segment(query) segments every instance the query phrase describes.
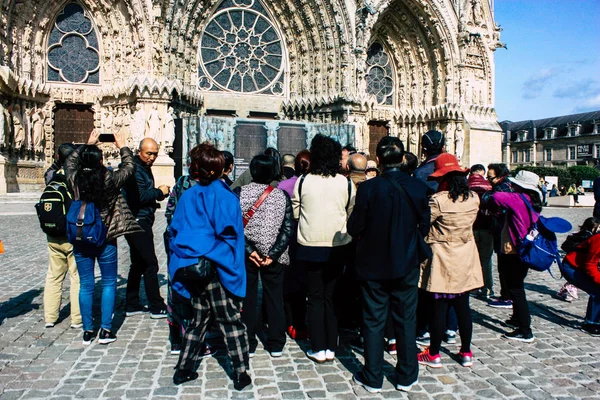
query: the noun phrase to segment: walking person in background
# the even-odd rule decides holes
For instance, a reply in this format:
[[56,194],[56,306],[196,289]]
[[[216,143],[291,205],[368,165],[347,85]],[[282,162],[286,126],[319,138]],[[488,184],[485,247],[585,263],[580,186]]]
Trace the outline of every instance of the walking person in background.
[[107,229],[106,239],[101,247],[90,247],[82,245],[74,245],[73,249],[80,279],[80,291],[79,298],[83,327],[83,344],[90,344],[94,337],[94,330],[92,310],[95,283],[94,270],[96,260],[100,268],[102,289],[100,330],[98,336],[100,345],[114,342],[117,338],[111,329],[115,304],[118,260],[116,239],[120,236],[140,232],[140,228],[124,200],[120,190],[129,178],[134,175],[135,167],[133,155],[120,134],[115,134],[115,144],[120,151],[121,163],[117,171],[109,171],[103,164],[102,151],[97,147],[99,132],[93,130],[86,144],[76,148],[65,161],[65,174],[74,194],[74,199],[95,204]]
[[390,336],[395,340],[397,359],[395,370],[397,390],[410,391],[418,379],[417,349],[415,345],[416,324],[417,287],[419,276],[419,264],[431,254],[424,255],[421,251],[425,246],[423,239],[429,232],[430,216],[425,184],[401,171],[403,156],[403,143],[397,138],[389,136],[381,139],[377,146],[377,157],[383,169],[382,176],[364,182],[359,186],[355,206],[348,222],[348,232],[357,240],[356,273],[359,280],[362,300],[362,331],[364,338],[365,365],[363,369],[354,375],[353,380],[372,394],[381,392],[383,383],[384,345],[384,334],[389,313],[392,317],[392,327]]
[[310,150],[311,161],[309,174],[300,178],[295,185],[292,201],[294,216],[298,221],[298,245],[296,259],[302,262],[308,277],[308,318],[310,331],[311,349],[307,353],[308,358],[318,363],[334,360],[338,339],[338,326],[333,303],[333,294],[337,280],[342,272],[349,244],[352,239],[346,230],[346,221],[352,211],[356,191],[352,182],[339,173],[341,154],[341,147],[339,143],[324,135],[318,134],[312,140]]
[[492,196],[496,193],[509,192],[513,191],[511,183],[509,179],[510,171],[505,164],[498,163],[488,164],[487,179],[492,186],[492,190],[485,193],[481,198],[481,204],[480,208],[490,213],[493,217],[492,233],[494,241],[494,250],[497,255],[497,265],[500,287],[500,296],[497,298],[491,298],[488,303],[488,306],[496,308],[512,308],[512,301],[506,288],[505,275],[506,269],[512,268],[512,265],[504,263],[507,259],[500,256],[501,252],[501,236],[506,220],[505,216],[506,212],[495,207],[492,200]]
[[[213,321],[217,323],[225,339],[225,344],[234,369],[234,389],[240,390],[251,384],[252,380],[247,372],[249,368],[248,341],[245,327],[241,320],[242,301],[246,294],[246,277],[243,222],[238,198],[220,178],[223,172],[224,160],[223,154],[212,145],[202,143],[191,157],[190,174],[198,183],[186,191],[180,198],[171,223],[170,232],[170,252],[169,273],[173,289],[180,295],[191,300],[194,311],[194,316],[185,332],[182,348],[172,381],[177,385],[197,378],[196,366],[202,352],[207,330]],[[214,278],[204,287],[198,287],[196,281],[186,279],[186,268],[197,264],[201,258],[208,260],[216,270]]]
[[[494,244],[493,241],[492,229],[493,219],[491,215],[485,210],[480,209],[477,215],[473,228],[473,232],[479,255],[479,258],[483,273],[484,287],[480,290],[478,294],[485,299],[489,300],[494,295],[493,288],[493,279],[492,260]],[[476,164],[471,167],[468,181],[469,189],[476,193],[480,200],[484,193],[492,189],[490,184],[485,177],[486,172],[484,166],[480,164]]]
[[158,319],[167,317],[167,310],[164,300],[160,294],[158,275],[159,268],[154,246],[153,226],[155,218],[155,210],[160,207],[157,201],[162,201],[169,193],[169,189],[165,184],[156,188],[151,168],[158,155],[158,144],[152,138],[146,138],[141,141],[138,153],[134,158],[136,167],[134,176],[129,179],[124,187],[124,195],[131,210],[137,221],[142,228],[143,232],[125,236],[130,248],[131,264],[127,280],[126,301],[126,316],[130,317],[148,311],[140,303],[139,293],[141,280],[143,275],[146,295],[149,303],[151,318]]
[[470,368],[473,364],[473,355],[471,351],[472,327],[472,318],[469,303],[469,291],[483,286],[483,276],[472,228],[479,211],[479,197],[469,189],[466,176],[468,169],[461,168],[455,156],[445,153],[436,158],[434,172],[429,176],[429,180],[436,180],[439,184],[437,193],[430,198],[429,204],[431,211],[431,227],[426,240],[430,245],[433,255],[427,263],[422,264],[420,287],[425,290],[432,300],[432,312],[429,323],[430,327],[430,347],[418,355],[419,363],[435,368],[442,368],[440,349],[445,332],[448,307],[453,306],[457,316],[461,345],[458,357],[462,366]]
[[[62,287],[68,271],[70,279],[70,302],[71,328],[78,329],[82,327],[82,319],[79,304],[79,295],[80,285],[78,272],[72,244],[68,242],[65,229],[64,235],[60,236],[47,235],[49,258],[49,266],[46,276],[43,299],[45,328],[53,328],[58,320],[61,303]],[[67,182],[63,167],[67,158],[73,151],[75,147],[72,143],[64,143],[59,146],[56,154],[55,161],[45,173],[45,185],[57,184],[63,186],[63,191],[68,196],[64,199],[65,214],[71,202],[72,194],[68,193]]]
[[262,326],[258,317],[258,301],[259,275],[262,286],[262,298],[266,312],[265,321],[268,325],[266,347],[272,357],[282,357],[285,343],[285,318],[283,304],[283,287],[284,269],[290,264],[288,244],[292,235],[293,221],[291,202],[289,196],[280,189],[275,189],[268,184],[274,179],[277,168],[275,158],[265,155],[257,155],[251,160],[250,167],[253,182],[235,190],[240,197],[240,204],[245,220],[245,236],[247,289],[243,305],[242,322],[246,325],[249,343],[249,357],[253,357],[258,344],[257,334]]
[[542,211],[541,194],[538,188],[539,176],[529,171],[521,170],[514,178],[509,177],[514,192],[496,192],[492,194],[491,199],[494,205],[503,212],[504,220],[501,236],[500,251],[498,255],[498,266],[502,265],[504,269],[504,288],[507,292],[512,303],[513,313],[512,317],[506,321],[506,326],[515,329],[502,335],[507,339],[530,343],[535,340],[531,327],[531,318],[524,286],[524,281],[529,269],[521,261],[517,248],[533,223],[537,222],[539,215],[530,212],[528,206],[525,201],[529,202],[533,209],[538,213]]

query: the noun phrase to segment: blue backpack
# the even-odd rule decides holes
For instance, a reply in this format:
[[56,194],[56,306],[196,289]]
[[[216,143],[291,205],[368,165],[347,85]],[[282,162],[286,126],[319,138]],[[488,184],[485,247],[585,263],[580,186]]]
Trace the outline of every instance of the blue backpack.
[[100,247],[105,243],[107,232],[107,228],[102,221],[99,209],[92,203],[87,203],[81,200],[77,200],[72,202],[67,215],[67,237],[69,242],[74,245],[79,245]]
[[[572,226],[569,222],[561,218],[555,217],[547,218],[539,215],[538,221],[532,224],[528,232],[525,237],[521,239],[518,249],[519,256],[522,263],[531,269],[538,271],[549,271],[555,261],[561,268],[561,260],[557,243],[556,233],[563,233],[571,230]],[[537,214],[528,200],[521,193],[520,196],[528,209],[530,218],[533,222],[533,215]]]

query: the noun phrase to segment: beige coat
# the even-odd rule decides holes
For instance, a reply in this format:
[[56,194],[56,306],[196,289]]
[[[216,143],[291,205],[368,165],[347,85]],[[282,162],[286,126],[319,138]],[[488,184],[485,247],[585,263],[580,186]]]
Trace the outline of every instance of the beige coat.
[[430,198],[431,218],[431,229],[425,241],[430,244],[433,255],[432,259],[421,265],[421,281],[419,286],[429,292],[456,294],[463,293],[483,286],[483,276],[478,252],[474,238],[472,226],[477,216],[480,200],[476,193],[472,192],[471,196],[465,201],[458,199],[455,203],[448,196],[448,192],[444,191],[435,194]]

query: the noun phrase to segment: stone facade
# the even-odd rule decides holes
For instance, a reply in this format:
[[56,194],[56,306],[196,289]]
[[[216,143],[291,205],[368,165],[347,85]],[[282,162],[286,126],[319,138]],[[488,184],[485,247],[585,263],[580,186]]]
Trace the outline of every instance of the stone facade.
[[516,122],[504,121],[500,123],[503,130],[503,161],[513,168],[524,165],[545,166],[545,167],[583,165],[594,166],[600,164],[600,111],[554,117],[537,120],[529,120]]
[[[500,160],[501,136],[494,108],[494,50],[504,46],[488,0],[292,0],[288,1],[234,0],[0,0],[0,139],[2,191],[27,191],[41,175],[20,170],[46,168],[59,141],[81,141],[85,131],[94,127],[105,132],[123,132],[133,147],[144,136],[155,137],[161,144],[161,157],[157,164],[158,182],[171,183],[185,161],[184,147],[195,144],[207,132],[191,131],[186,120],[209,117],[230,118],[228,134],[221,143],[234,143],[232,150],[238,159],[246,143],[236,136],[280,146],[279,134],[288,122],[310,135],[316,125],[343,125],[344,134],[357,148],[368,151],[370,142],[385,133],[400,137],[412,152],[419,153],[419,137],[428,129],[439,129],[447,135],[447,149],[460,155],[463,165]],[[115,154],[110,144],[104,146],[107,158]],[[250,128],[245,119],[255,120],[259,126]],[[325,132],[340,132],[336,127],[320,129]]]

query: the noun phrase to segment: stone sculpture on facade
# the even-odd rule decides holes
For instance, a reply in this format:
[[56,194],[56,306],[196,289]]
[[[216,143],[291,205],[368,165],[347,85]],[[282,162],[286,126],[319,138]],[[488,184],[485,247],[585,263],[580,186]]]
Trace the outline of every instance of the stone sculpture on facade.
[[460,162],[463,157],[464,151],[464,142],[465,138],[463,129],[461,123],[457,123],[455,134],[455,153],[456,157]]
[[26,135],[23,117],[21,113],[21,108],[18,104],[13,107],[12,115],[13,129],[14,136],[13,137],[14,148],[16,151],[20,151],[25,143],[25,135]]
[[136,106],[136,110],[133,115],[131,125],[131,135],[135,146],[137,146],[145,136],[146,124],[146,115],[141,103],[137,103]]
[[174,111],[172,107],[169,107],[165,116],[164,129],[162,137],[161,148],[164,147],[166,153],[171,153],[173,150],[173,146],[175,139],[175,130]]
[[31,120],[33,140],[33,148],[36,154],[42,153],[44,149],[44,139],[43,114],[41,109],[37,108],[32,110]]
[[4,102],[0,102],[0,149],[4,148],[7,143],[6,142],[7,135],[6,134],[7,131],[6,126],[6,113],[5,115],[6,110],[4,106]]
[[145,136],[154,139],[157,143],[161,143],[161,119],[159,114],[157,105],[154,104],[147,118],[146,123],[146,127]]

